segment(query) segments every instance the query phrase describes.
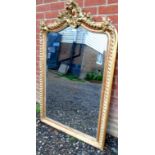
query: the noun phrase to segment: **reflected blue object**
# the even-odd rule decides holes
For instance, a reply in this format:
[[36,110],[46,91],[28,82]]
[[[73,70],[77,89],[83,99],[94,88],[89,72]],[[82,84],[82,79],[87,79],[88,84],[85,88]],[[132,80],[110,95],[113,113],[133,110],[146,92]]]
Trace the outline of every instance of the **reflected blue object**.
[[79,64],[72,64],[70,72],[74,75],[79,77],[81,70],[81,65]]
[[47,36],[47,65],[48,69],[58,69],[59,65],[58,67],[58,60],[60,49],[60,45],[62,37],[62,35],[58,33],[56,33],[50,32],[52,33],[48,33]]

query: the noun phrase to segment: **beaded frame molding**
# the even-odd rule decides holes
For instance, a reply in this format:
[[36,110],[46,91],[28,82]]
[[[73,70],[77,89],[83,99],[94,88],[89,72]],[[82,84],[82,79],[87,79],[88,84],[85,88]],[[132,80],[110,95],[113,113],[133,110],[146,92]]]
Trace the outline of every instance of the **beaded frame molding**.
[[[90,13],[86,13],[82,11],[82,10],[74,0],[69,0],[66,4],[65,11],[59,14],[57,18],[54,22],[50,24],[46,24],[46,22],[42,20],[40,23],[40,105],[41,109],[40,116],[41,121],[61,131],[70,135],[91,145],[102,150],[103,150],[105,141],[106,133],[107,126],[111,95],[114,72],[117,49],[117,33],[116,29],[109,18],[103,17],[102,22],[95,22],[92,17]],[[50,32],[58,32],[68,27],[70,27],[77,28],[80,26],[92,32],[101,33],[105,33],[108,37],[108,47],[106,53],[105,63],[104,66],[103,81],[101,93],[100,107],[99,111],[98,124],[97,134],[96,138],[88,135],[77,130],[60,123],[47,117],[46,114],[46,49],[47,33]]]

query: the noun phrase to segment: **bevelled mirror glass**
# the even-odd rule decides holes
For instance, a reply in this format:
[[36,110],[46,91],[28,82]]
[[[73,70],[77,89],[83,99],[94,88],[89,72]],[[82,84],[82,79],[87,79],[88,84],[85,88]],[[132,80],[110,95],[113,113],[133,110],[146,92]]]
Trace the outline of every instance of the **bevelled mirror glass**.
[[105,52],[107,49],[108,37],[104,34],[97,34],[89,31],[84,28],[80,27],[76,29],[69,27],[59,32],[51,32],[47,33],[47,45],[46,82],[46,116],[52,119],[68,126],[92,136],[96,138],[97,130],[99,110],[101,97],[101,91],[103,78],[104,58]]
[[59,16],[58,21],[52,24],[48,25],[44,23],[41,24],[41,76],[40,74],[41,82],[41,121],[83,141],[98,148],[103,149],[104,142],[105,138],[109,107],[113,74],[115,62],[117,43],[117,35],[115,29],[107,19],[100,23],[94,23],[88,15],[83,13],[82,11],[74,1],[70,1],[66,6],[66,11]]

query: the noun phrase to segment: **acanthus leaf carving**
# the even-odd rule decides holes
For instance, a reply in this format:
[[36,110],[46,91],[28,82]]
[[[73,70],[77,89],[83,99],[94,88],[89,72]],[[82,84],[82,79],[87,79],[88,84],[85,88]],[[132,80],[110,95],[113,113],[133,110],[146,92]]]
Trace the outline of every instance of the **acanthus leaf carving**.
[[83,19],[91,22],[92,20],[92,15],[91,17],[90,13],[84,13],[82,10],[74,0],[69,0],[66,4],[66,6],[65,11],[59,14],[58,19],[62,21],[64,21],[65,20],[68,24],[69,25],[76,28],[77,27],[81,25],[81,22]]
[[54,23],[46,25],[45,22],[41,22],[40,27],[41,30],[44,31],[50,31],[59,29],[59,28],[64,26],[62,25],[68,26],[72,26],[70,27],[76,28],[82,25],[83,25],[89,28],[90,29],[102,32],[109,31],[109,32],[113,32],[114,28],[111,21],[108,17],[103,17],[102,22],[95,22],[92,17],[90,13],[83,12],[81,8],[79,6],[75,1],[76,0],[69,0],[66,4],[65,11],[59,13],[58,17]]

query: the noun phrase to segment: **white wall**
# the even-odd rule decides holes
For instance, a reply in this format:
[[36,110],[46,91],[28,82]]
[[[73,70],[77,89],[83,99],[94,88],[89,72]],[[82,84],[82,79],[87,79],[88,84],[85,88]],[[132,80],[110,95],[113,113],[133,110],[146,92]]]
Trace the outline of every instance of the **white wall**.
[[81,27],[77,28],[79,29],[74,29],[70,27],[69,27],[59,33],[63,35],[62,40],[62,42],[68,43],[72,43],[74,39],[75,39],[77,43],[82,43],[87,45],[91,47],[97,51],[103,54],[103,52],[107,50],[107,46],[108,40],[107,36],[104,34],[95,33],[88,31],[85,29]]
[[107,46],[108,40],[107,36],[105,34],[101,34],[90,32],[88,31],[85,37],[85,44],[93,48],[97,51],[103,54],[103,52],[107,50]]

